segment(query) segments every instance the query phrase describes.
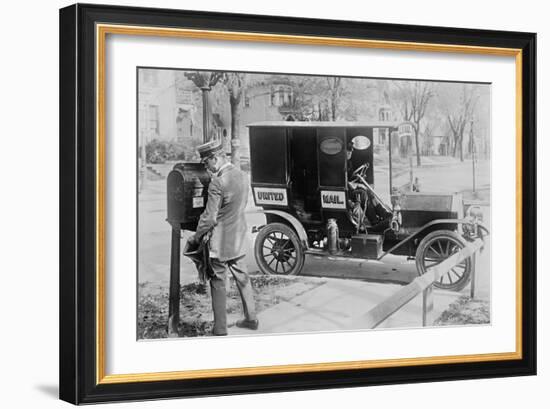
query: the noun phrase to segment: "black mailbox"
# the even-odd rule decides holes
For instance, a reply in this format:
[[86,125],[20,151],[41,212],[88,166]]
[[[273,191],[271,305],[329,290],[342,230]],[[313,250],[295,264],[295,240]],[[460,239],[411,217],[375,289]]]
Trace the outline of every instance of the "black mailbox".
[[203,164],[190,162],[176,164],[168,175],[167,180],[167,220],[171,226],[170,290],[169,301],[169,311],[168,330],[169,334],[178,334],[180,290],[180,266],[181,244],[181,230],[187,230],[196,231],[198,221],[206,205],[210,178]]
[[210,179],[203,164],[202,163],[177,163],[167,177],[167,220],[174,228],[178,227],[184,230],[196,230],[197,225],[200,215],[204,211],[207,199],[207,192]]

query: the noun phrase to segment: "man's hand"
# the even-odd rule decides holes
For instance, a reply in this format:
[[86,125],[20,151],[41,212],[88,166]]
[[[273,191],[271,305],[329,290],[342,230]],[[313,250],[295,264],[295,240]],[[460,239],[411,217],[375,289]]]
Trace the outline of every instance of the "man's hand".
[[183,253],[187,253],[191,251],[195,251],[196,250],[198,246],[198,242],[195,237],[194,235],[193,235],[188,238],[186,243],[184,247]]

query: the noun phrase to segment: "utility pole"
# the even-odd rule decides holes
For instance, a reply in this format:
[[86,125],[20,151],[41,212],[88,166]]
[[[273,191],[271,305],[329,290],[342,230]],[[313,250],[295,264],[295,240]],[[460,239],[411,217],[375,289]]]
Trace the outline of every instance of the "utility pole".
[[410,184],[409,189],[412,193],[413,189],[413,159],[412,155],[409,155],[409,159],[410,175]]

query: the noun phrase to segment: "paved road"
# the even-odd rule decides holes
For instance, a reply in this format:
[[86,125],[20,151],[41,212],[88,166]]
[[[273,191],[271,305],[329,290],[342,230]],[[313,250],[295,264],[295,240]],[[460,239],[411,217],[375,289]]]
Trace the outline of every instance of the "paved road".
[[[448,162],[423,160],[428,163],[420,167],[413,166],[413,177],[418,177],[421,185],[421,191],[449,193],[471,191],[473,184],[473,173],[471,160],[462,162],[454,159],[448,158]],[[377,192],[383,199],[389,202],[389,177],[388,168],[380,165],[375,171],[374,179]],[[490,189],[490,162],[486,160],[482,161],[478,161],[476,165],[476,190],[484,191]],[[393,170],[393,187],[399,187],[409,183],[410,179],[408,167],[400,166]]]

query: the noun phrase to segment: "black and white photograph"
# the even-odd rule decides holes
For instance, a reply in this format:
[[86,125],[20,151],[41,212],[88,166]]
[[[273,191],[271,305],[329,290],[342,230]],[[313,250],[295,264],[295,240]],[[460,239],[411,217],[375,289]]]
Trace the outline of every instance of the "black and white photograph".
[[544,407],[550,381],[550,354],[545,353],[550,327],[546,250],[550,245],[550,160],[549,123],[550,101],[546,76],[550,68],[550,27],[545,2],[526,0],[511,6],[495,0],[358,2],[351,0],[324,2],[224,0],[87,0],[83,3],[33,0],[7,3],[3,25],[3,77],[2,224],[2,408],[60,409],[71,406],[109,404],[108,408],[288,409],[293,408],[331,409],[359,405],[374,408],[458,409]]
[[221,336],[251,336],[281,334],[398,329],[406,332],[408,328],[491,325],[491,156],[491,83],[420,79],[306,75],[289,73],[241,72],[170,67],[137,67],[136,193],[137,197],[137,340]]

